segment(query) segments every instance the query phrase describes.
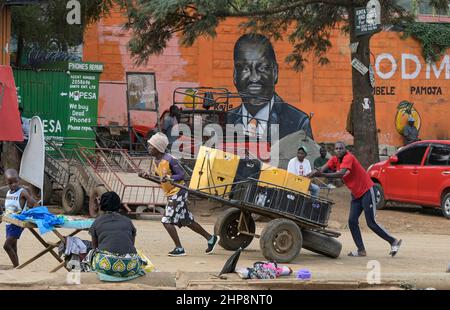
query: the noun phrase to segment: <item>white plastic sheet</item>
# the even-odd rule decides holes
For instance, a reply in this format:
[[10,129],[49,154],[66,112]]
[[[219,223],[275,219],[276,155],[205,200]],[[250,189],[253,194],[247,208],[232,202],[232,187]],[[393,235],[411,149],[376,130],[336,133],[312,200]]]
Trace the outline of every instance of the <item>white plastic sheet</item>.
[[42,121],[38,116],[34,116],[30,121],[29,140],[23,154],[20,169],[20,178],[39,188],[41,192],[41,202],[43,198],[44,170],[45,160],[45,146],[44,131]]

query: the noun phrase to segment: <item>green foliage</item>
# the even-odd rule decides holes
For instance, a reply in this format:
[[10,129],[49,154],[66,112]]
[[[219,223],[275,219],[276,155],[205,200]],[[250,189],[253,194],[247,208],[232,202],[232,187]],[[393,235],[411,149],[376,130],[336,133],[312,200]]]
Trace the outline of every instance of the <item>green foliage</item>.
[[[63,50],[78,45],[81,41],[85,27],[110,11],[115,4],[126,10],[129,19],[124,28],[132,30],[133,36],[128,44],[137,64],[145,63],[151,55],[162,53],[170,39],[177,35],[184,46],[191,46],[199,36],[215,37],[217,25],[227,17],[236,16],[249,18],[240,26],[248,32],[260,32],[275,40],[287,40],[293,45],[292,52],[284,59],[299,71],[305,64],[307,54],[313,53],[321,64],[329,63],[326,53],[331,46],[330,38],[332,30],[338,27],[347,32],[351,29],[348,20],[348,10],[363,6],[368,0],[189,0],[80,0],[82,11],[82,25],[68,25],[66,21],[67,8],[67,0],[47,0],[40,6],[22,6],[13,8],[13,34],[23,40],[23,44],[37,44],[43,48],[56,48]],[[383,24],[409,24],[413,19],[411,15],[396,4],[396,0],[380,0]],[[424,53],[432,59],[436,59],[448,40],[437,39],[429,40],[429,35],[417,26],[412,26],[406,30],[424,42]],[[446,6],[447,0],[432,0],[432,4],[441,8]],[[442,32],[439,37],[445,36]],[[433,39],[438,37],[433,34]]]
[[[125,27],[132,30],[133,36],[129,44],[132,55],[138,64],[145,63],[151,55],[161,53],[167,45],[168,41],[176,35],[180,38],[181,43],[187,46],[192,45],[199,36],[215,37],[216,33],[216,27],[225,17],[246,17],[247,21],[240,26],[248,32],[258,32],[263,33],[274,40],[287,40],[294,46],[292,51],[285,60],[298,70],[303,68],[308,53],[313,53],[321,64],[329,63],[326,54],[331,46],[331,31],[339,26],[344,32],[350,29],[348,21],[349,10],[366,5],[367,0],[246,0],[136,0],[128,8],[128,14],[129,20]],[[384,25],[401,23],[407,20],[412,20],[410,14],[396,4],[396,0],[379,0],[382,7],[382,21]]]
[[[285,60],[298,70],[303,68],[308,53],[313,53],[321,64],[329,63],[326,54],[331,45],[330,35],[332,30],[339,26],[343,32],[348,32],[350,28],[347,17],[349,9],[364,6],[367,0],[195,0],[80,0],[82,11],[82,25],[68,25],[66,21],[67,7],[67,0],[47,0],[40,6],[27,6],[13,7],[13,34],[21,39],[23,44],[37,44],[43,48],[56,48],[64,50],[80,43],[86,26],[108,13],[116,4],[126,11],[129,19],[125,27],[134,33],[128,45],[137,64],[145,63],[152,54],[160,54],[166,47],[169,40],[177,35],[184,46],[191,46],[199,36],[215,37],[217,25],[227,17],[236,16],[249,18],[240,26],[248,32],[260,32],[275,40],[287,40],[293,45],[292,51]],[[413,23],[413,17],[407,12],[396,4],[396,0],[379,0],[382,7],[382,21],[384,25],[405,25],[405,37],[410,35],[421,41],[424,49],[424,58],[436,60],[449,45],[449,25],[438,25]],[[440,9],[447,9],[447,0],[431,0],[431,4]]]
[[441,57],[450,46],[450,24],[443,24],[423,23],[413,22],[405,25],[404,31],[403,38],[412,37],[416,39],[421,43],[423,56],[427,61],[435,62]]
[[[133,36],[129,44],[130,49],[138,64],[145,63],[152,54],[160,54],[167,45],[168,41],[176,35],[180,38],[182,45],[191,46],[199,36],[215,37],[216,33],[216,26],[227,17],[247,17],[247,21],[240,26],[248,32],[258,32],[263,33],[274,40],[288,40],[293,46],[292,52],[286,57],[286,61],[298,70],[302,69],[306,60],[306,54],[313,53],[321,64],[329,63],[326,54],[331,46],[330,36],[333,29],[340,26],[342,31],[348,32],[351,26],[348,21],[349,10],[366,5],[368,0],[218,0],[137,0],[128,5],[128,14],[129,20],[125,28],[133,30]],[[380,0],[382,11],[382,25],[405,25],[414,21],[414,17],[403,8],[398,5],[396,0]],[[431,5],[444,10],[447,6],[447,0],[431,0]],[[430,48],[435,50],[438,42],[424,45],[427,54],[438,55],[429,52]],[[420,35],[424,38],[430,34]],[[436,48],[441,51],[441,47]]]
[[448,4],[449,6],[448,0],[430,0],[430,5],[436,8],[437,9],[442,10],[446,12],[448,9]]
[[[258,32],[263,33],[276,40],[287,40],[293,45],[293,51],[285,58],[286,62],[291,63],[294,69],[299,70],[303,69],[306,60],[305,55],[312,52],[317,57],[319,64],[326,65],[329,61],[325,54],[331,46],[331,31],[337,27],[342,22],[346,21],[345,16],[346,10],[338,6],[332,6],[320,3],[315,3],[307,6],[300,6],[293,9],[288,12],[284,12],[267,16],[264,18],[251,18],[249,22],[242,24],[242,27],[246,28],[253,32]],[[283,36],[288,33],[287,37]]]
[[86,26],[100,18],[103,14],[107,14],[116,3],[125,8],[125,1],[113,0],[78,0],[81,5],[81,25],[69,25],[66,18],[69,11],[66,7],[68,0],[48,0],[39,5],[12,6],[12,34],[18,39],[19,49],[23,48],[30,45],[38,46],[44,50],[55,50],[64,51],[71,47],[77,46],[83,41],[83,34]]
[[166,47],[169,40],[177,33],[181,34],[181,43],[188,46],[193,44],[196,38],[203,35],[213,37],[216,35],[215,29],[220,21],[224,18],[210,12],[222,12],[222,8],[226,7],[227,1],[222,0],[212,1],[199,0],[195,1],[183,0],[170,0],[158,1],[136,0],[134,5],[128,6],[128,18],[129,22],[124,27],[133,30],[133,36],[129,42],[129,46],[133,56],[137,56],[136,60],[138,64],[145,63],[152,54],[160,54]]

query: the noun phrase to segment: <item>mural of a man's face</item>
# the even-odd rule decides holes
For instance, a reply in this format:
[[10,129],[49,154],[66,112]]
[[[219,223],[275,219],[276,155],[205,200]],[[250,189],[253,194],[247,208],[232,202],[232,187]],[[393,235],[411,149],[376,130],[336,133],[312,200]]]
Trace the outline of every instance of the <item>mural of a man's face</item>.
[[259,110],[269,103],[273,96],[275,85],[278,79],[278,67],[276,62],[270,55],[267,44],[260,42],[246,40],[242,41],[240,45],[236,47],[235,56],[234,83],[238,91],[243,98],[243,101],[248,111],[253,115]]

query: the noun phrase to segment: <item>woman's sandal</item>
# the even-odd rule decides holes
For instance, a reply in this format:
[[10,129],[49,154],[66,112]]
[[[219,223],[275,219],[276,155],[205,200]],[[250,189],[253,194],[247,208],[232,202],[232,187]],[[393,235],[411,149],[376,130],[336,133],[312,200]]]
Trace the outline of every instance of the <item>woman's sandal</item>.
[[349,253],[348,252],[348,256],[353,257],[365,257],[366,255],[366,253],[364,252],[357,251],[353,251]]

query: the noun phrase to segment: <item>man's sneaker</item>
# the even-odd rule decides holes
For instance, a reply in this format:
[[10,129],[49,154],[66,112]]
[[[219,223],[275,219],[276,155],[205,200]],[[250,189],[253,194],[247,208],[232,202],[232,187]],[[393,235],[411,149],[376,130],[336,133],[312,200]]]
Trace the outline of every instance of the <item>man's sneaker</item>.
[[367,255],[366,251],[364,250],[357,250],[355,251],[350,252],[349,251],[348,256],[353,257],[366,257]]
[[186,254],[184,248],[177,248],[179,247],[176,248],[170,252],[169,251],[168,256],[174,257],[181,256],[185,256]]
[[400,240],[396,240],[392,245],[391,243],[391,250],[389,254],[390,255],[393,257],[396,255],[402,243],[402,242],[401,238]]
[[214,250],[219,240],[219,237],[217,235],[213,235],[211,239],[208,241],[207,246],[208,246],[206,250],[205,251],[206,254],[211,254]]

